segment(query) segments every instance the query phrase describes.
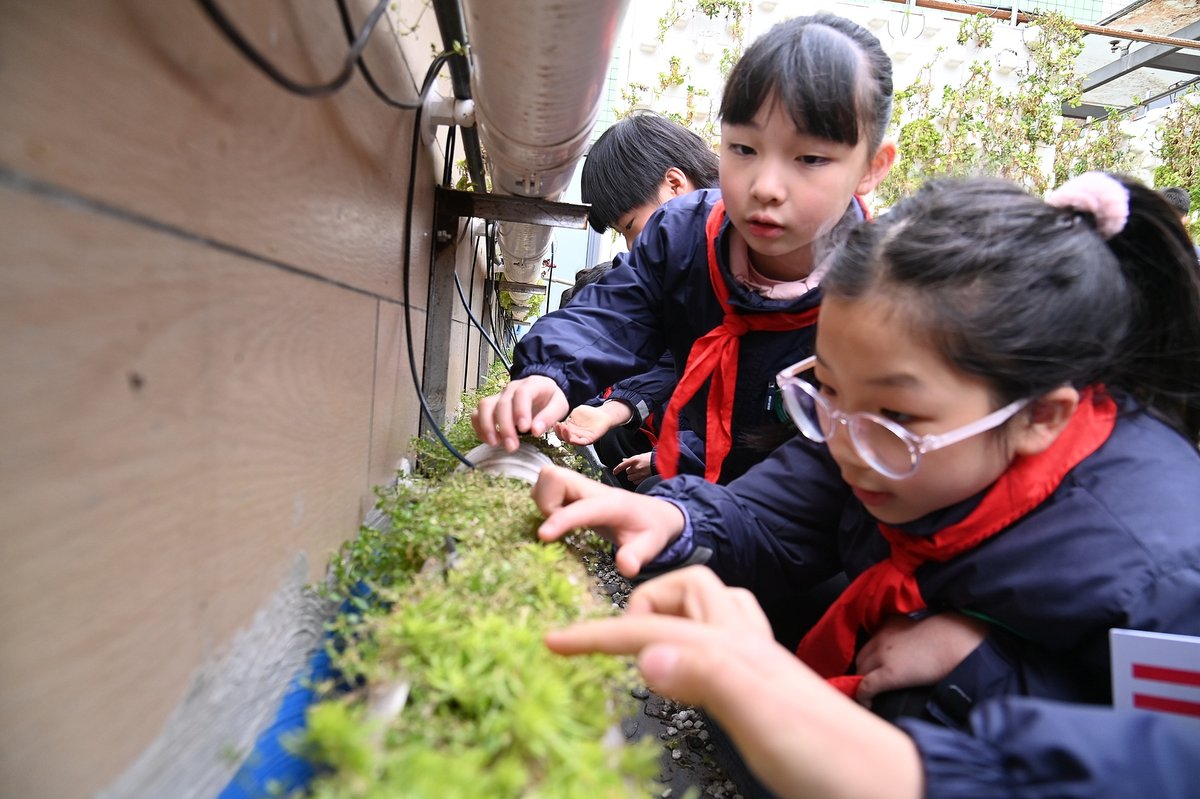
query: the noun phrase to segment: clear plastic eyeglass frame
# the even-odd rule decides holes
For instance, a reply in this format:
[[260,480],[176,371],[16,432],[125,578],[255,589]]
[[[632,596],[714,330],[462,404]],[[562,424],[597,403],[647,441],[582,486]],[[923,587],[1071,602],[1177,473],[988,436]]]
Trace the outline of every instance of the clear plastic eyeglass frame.
[[814,368],[817,357],[811,356],[788,367],[776,376],[786,410],[804,436],[817,443],[825,443],[835,435],[839,426],[845,426],[855,451],[872,469],[891,479],[904,479],[915,474],[923,455],[954,444],[999,426],[1016,414],[1028,404],[1028,399],[1017,400],[971,423],[944,433],[919,436],[893,421],[876,414],[862,412],[844,413],[833,406],[813,384],[797,376]]

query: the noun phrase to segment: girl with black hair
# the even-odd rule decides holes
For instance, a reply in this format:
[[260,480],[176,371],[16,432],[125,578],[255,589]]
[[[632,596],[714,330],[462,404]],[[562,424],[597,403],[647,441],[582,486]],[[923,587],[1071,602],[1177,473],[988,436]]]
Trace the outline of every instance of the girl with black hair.
[[[538,532],[549,541],[576,527],[595,527],[618,544],[617,565],[626,576],[697,562],[707,563],[727,584],[749,588],[763,603],[843,568],[853,582],[799,644],[798,656],[850,696],[869,701],[892,689],[925,687],[916,711],[951,727],[964,723],[972,707],[991,696],[1022,695],[1097,703],[1110,701],[1109,629],[1124,628],[1200,636],[1200,265],[1174,213],[1154,191],[1131,181],[1089,172],[1041,201],[1006,181],[982,179],[933,183],[878,221],[853,229],[822,284],[825,294],[815,353],[779,374],[789,412],[802,433],[728,487],[685,477],[661,485],[654,495],[612,502],[606,490],[570,471],[546,470],[533,493],[547,518]],[[933,628],[930,645],[883,646],[870,637],[918,635]]]
[[[614,269],[565,308],[539,319],[515,347],[511,381],[501,393],[481,401],[471,421],[482,441],[515,450],[519,433],[543,434],[575,407],[620,379],[645,372],[665,350],[673,355],[679,381],[664,416],[653,468],[666,478],[684,472],[727,483],[765,456],[762,450],[741,439],[744,432],[785,425],[772,379],[798,353],[811,352],[828,242],[865,218],[858,196],[870,192],[890,169],[896,149],[883,139],[892,103],[891,63],[877,39],[858,25],[835,15],[821,14],[781,22],[753,43],[731,71],[721,102],[720,190],[702,190],[670,201],[652,215],[625,261],[628,268]],[[681,427],[696,434],[680,447]]]

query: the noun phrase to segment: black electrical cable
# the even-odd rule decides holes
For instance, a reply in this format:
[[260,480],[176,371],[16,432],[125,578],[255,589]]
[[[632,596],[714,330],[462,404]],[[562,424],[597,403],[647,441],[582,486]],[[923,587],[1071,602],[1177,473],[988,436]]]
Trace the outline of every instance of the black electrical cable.
[[550,253],[550,265],[546,281],[546,291],[543,306],[543,313],[548,313],[551,311],[550,306],[550,295],[553,284],[553,276],[556,268],[555,243],[552,238]]
[[[471,279],[468,285],[468,305],[473,307],[475,288],[475,282],[474,278],[476,266],[479,258],[479,246],[480,242],[483,237],[479,235],[474,235],[473,240],[471,266]],[[477,359],[476,370],[476,381],[483,379],[479,369],[480,364]],[[465,368],[464,375],[464,385],[468,385],[470,372],[469,369]],[[484,332],[482,325],[478,325],[481,335],[481,337]],[[467,367],[469,359],[464,359],[464,366]],[[486,219],[483,223],[486,231]]]
[[443,176],[442,185],[449,188],[452,184],[453,153],[455,148],[457,127],[454,125],[449,125],[447,131],[447,136],[443,167]]
[[[488,333],[479,320],[473,313],[470,300],[465,297],[459,276],[455,270],[454,278],[458,294],[469,319],[507,368],[512,367],[495,341]],[[452,178],[452,157],[456,140],[456,127],[449,125],[444,153],[443,166],[443,185],[448,187]],[[478,247],[479,237],[475,237],[472,253],[472,267],[478,255]],[[461,244],[470,228],[469,220],[459,235],[458,243]],[[485,230],[489,223],[485,221]],[[467,378],[464,372],[464,384]],[[472,294],[474,285],[472,280]]]
[[[411,223],[413,215],[420,137],[420,122],[423,108],[419,106],[414,115],[409,175],[405,208],[406,231],[403,250],[403,283],[404,317],[408,359],[413,382],[423,414],[437,437],[448,451],[469,468],[474,468],[474,464],[470,461],[448,440],[431,411],[421,385],[421,379],[417,369],[414,349],[411,316]],[[443,53],[438,55],[430,66],[422,85],[420,97],[424,98],[432,86],[439,71],[451,55]]]
[[[414,110],[422,105],[422,101],[419,97],[416,101],[397,100],[388,94],[378,85],[366,64],[361,51],[355,60],[364,79],[375,95],[386,104],[393,107],[406,110]],[[345,0],[338,0],[337,4],[342,24],[348,41],[353,43],[355,39],[353,27]]]
[[[440,53],[429,66],[416,101],[412,103],[399,103],[385,96],[370,76],[360,56],[391,0],[382,0],[374,7],[345,56],[342,70],[334,79],[324,84],[306,85],[295,82],[282,73],[252,46],[224,14],[214,0],[197,0],[198,4],[232,44],[270,79],[292,93],[313,98],[327,96],[340,90],[352,77],[355,64],[359,65],[373,90],[390,105],[416,111],[411,136],[412,142],[405,214],[406,231],[403,262],[404,316],[410,372],[423,414],[441,443],[461,462],[470,468],[475,466],[450,443],[433,416],[423,391],[416,364],[411,321],[411,234],[420,138],[420,123],[424,100],[442,67],[453,54]],[[349,38],[351,30],[343,0],[339,0],[339,9]]]
[[[225,15],[214,0],[196,0],[210,19],[239,51],[273,81],[289,91],[301,96],[315,98],[327,96],[340,90],[352,77],[355,65],[391,0],[381,0],[372,11],[344,57],[342,69],[336,77],[327,83],[312,85],[301,84],[289,78],[281,72],[256,50]],[[426,94],[423,88],[421,98]]]
[[463,289],[461,282],[455,271],[454,278],[457,291],[464,308],[470,320],[479,331],[481,335],[488,343],[507,369],[511,369],[511,364],[507,359],[504,352],[500,348],[493,338],[489,335],[475,315],[474,315]]

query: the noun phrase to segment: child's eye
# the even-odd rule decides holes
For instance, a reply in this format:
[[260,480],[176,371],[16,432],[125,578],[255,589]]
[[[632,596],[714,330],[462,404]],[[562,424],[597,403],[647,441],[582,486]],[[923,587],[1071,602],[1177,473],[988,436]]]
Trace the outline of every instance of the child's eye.
[[734,143],[729,146],[730,151],[734,154],[739,155],[751,155],[755,154],[754,149],[746,145]]
[[916,420],[916,416],[902,412],[886,409],[881,409],[880,414],[886,418],[900,425],[906,425],[910,424]]
[[806,165],[813,166],[818,166],[829,162],[830,159],[826,157],[817,155],[805,155],[797,158],[796,160]]

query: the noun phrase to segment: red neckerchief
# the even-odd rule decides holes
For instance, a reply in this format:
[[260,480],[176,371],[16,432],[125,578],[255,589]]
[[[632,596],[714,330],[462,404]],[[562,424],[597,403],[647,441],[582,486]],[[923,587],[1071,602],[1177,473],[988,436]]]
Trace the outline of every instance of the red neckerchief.
[[717,482],[724,460],[731,448],[731,420],[738,367],[740,336],[750,330],[780,331],[800,329],[815,324],[819,311],[816,307],[801,313],[772,312],[749,314],[735,314],[728,302],[728,288],[719,269],[716,250],[718,236],[725,217],[723,200],[717,200],[706,221],[707,252],[710,281],[724,314],[722,323],[697,340],[692,347],[682,376],[673,393],[663,416],[655,460],[656,470],[666,479],[678,474],[678,430],[681,411],[708,379],[712,378],[707,401],[705,451],[705,480]]
[[795,652],[799,658],[853,699],[862,676],[845,674],[854,661],[860,628],[871,635],[887,616],[921,611],[926,607],[914,572],[927,561],[945,562],[973,548],[1026,515],[1050,496],[1074,467],[1098,449],[1109,437],[1115,424],[1117,406],[1105,391],[1083,390],[1077,410],[1059,437],[1044,452],[1015,460],[966,518],[927,537],[913,536],[880,522],[879,528],[891,547],[891,558],[876,564],[858,576],[805,636]]

